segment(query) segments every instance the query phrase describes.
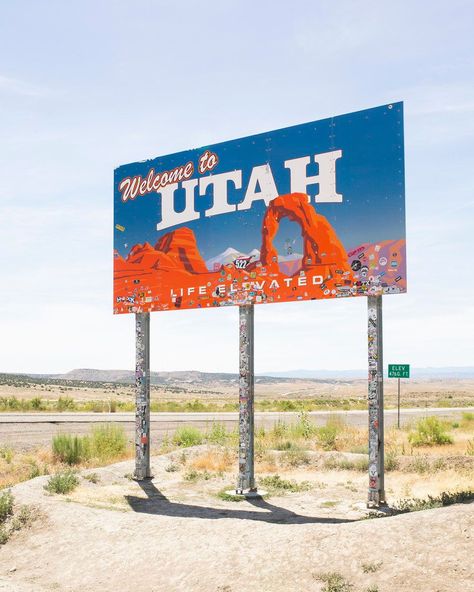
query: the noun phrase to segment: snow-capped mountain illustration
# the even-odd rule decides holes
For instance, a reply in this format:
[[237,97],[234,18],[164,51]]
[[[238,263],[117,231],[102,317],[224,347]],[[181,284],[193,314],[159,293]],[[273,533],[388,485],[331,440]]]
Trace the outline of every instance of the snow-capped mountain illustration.
[[[236,258],[251,257],[252,262],[258,261],[260,258],[260,251],[256,248],[252,249],[248,254],[229,246],[225,251],[207,260],[206,265],[210,271],[214,271],[222,265],[226,265],[234,262]],[[278,263],[291,263],[289,267],[292,269],[299,266],[297,264],[302,260],[302,253],[294,253],[287,255],[278,255]]]

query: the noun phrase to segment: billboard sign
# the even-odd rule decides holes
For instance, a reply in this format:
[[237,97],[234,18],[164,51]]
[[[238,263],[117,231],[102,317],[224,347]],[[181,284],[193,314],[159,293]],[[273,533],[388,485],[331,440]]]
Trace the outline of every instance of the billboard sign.
[[396,103],[125,165],[114,171],[114,313],[128,313],[282,302],[402,293],[406,291],[403,103]]

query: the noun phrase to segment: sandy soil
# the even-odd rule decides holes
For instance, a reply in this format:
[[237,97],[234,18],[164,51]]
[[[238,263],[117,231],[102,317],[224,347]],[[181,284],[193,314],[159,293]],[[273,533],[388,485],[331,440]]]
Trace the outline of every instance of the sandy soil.
[[[378,586],[379,592],[468,592],[474,590],[474,571],[471,559],[474,554],[474,505],[466,504],[373,520],[361,520],[366,512],[364,507],[366,475],[349,471],[309,472],[300,469],[281,476],[309,480],[314,484],[310,491],[277,496],[258,501],[228,502],[218,499],[215,493],[233,482],[230,475],[196,483],[184,481],[182,471],[169,472],[170,465],[179,463],[181,451],[153,458],[154,480],[142,486],[126,477],[134,468],[130,461],[95,470],[101,479],[96,485],[82,478],[78,489],[67,496],[49,495],[42,489],[47,477],[40,477],[13,487],[13,492],[18,502],[38,506],[38,518],[30,528],[15,535],[0,551],[0,592],[19,592],[139,591],[144,592],[202,591],[210,592],[283,592],[321,590],[323,585],[316,577],[322,572],[338,572],[354,585],[354,592],[365,592],[369,586]],[[391,473],[387,475],[387,487],[392,500],[402,494],[409,479],[413,494],[437,493],[447,486],[462,485],[455,472],[424,477],[424,487],[420,487],[421,477]],[[373,573],[365,573],[361,564],[381,564]]]

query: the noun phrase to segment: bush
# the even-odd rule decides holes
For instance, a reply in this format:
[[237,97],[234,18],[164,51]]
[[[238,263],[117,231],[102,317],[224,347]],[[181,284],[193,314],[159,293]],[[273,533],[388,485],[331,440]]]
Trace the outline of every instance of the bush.
[[272,476],[265,477],[260,480],[260,484],[268,489],[268,490],[273,493],[300,492],[309,490],[312,486],[308,481],[304,481],[299,483],[293,480],[286,480],[282,479],[279,475],[274,475]]
[[203,436],[200,430],[194,427],[190,426],[184,426],[177,429],[173,436],[173,443],[178,446],[185,447],[189,447],[199,445],[203,442]]
[[338,434],[338,430],[336,425],[328,423],[326,426],[322,426],[318,431],[318,439],[321,445],[324,450],[334,450],[336,446],[336,439]]
[[460,503],[471,502],[474,498],[474,490],[463,490],[465,491],[449,492],[443,492],[438,496],[428,496],[427,498],[423,499],[416,498],[403,500],[393,507],[394,514],[405,513],[443,507]]
[[215,444],[224,445],[227,441],[229,435],[224,425],[219,423],[213,423],[211,428],[207,435],[208,442]]
[[10,517],[13,513],[13,503],[14,499],[12,494],[10,490],[0,493],[0,525],[6,521],[8,517]]
[[286,436],[288,432],[288,427],[286,423],[280,420],[276,421],[278,422],[275,422],[270,432],[270,434],[273,438],[280,439]]
[[446,428],[438,418],[432,416],[419,420],[414,431],[410,433],[408,437],[410,442],[414,446],[428,446],[449,444],[453,443],[453,438],[446,432]]
[[474,440],[469,440],[467,443],[467,447],[466,454],[470,456],[474,456]]
[[291,426],[291,431],[294,436],[301,437],[308,439],[315,433],[316,429],[309,419],[308,413],[305,411],[301,411],[298,415],[298,422]]
[[30,402],[31,408],[35,410],[40,410],[44,409],[44,406],[42,401],[41,398],[38,397],[34,397]]
[[0,448],[0,458],[2,458],[9,464],[12,462],[13,458],[13,450],[9,447],[5,446]]
[[325,460],[324,464],[324,468],[330,470],[351,470],[363,472],[368,470],[368,457],[363,457],[356,460],[351,460],[345,457],[339,458],[336,456],[331,456]]
[[53,437],[52,446],[53,455],[56,460],[71,465],[75,465],[90,459],[90,441],[88,436],[75,436],[68,434],[59,434]]
[[431,464],[426,456],[415,456],[410,462],[407,467],[407,471],[413,471],[419,474],[423,474],[427,473],[431,471]]
[[310,457],[307,451],[296,446],[292,446],[283,453],[280,459],[285,463],[293,467],[310,464]]
[[64,411],[71,410],[75,410],[76,406],[73,399],[69,397],[59,397],[59,398],[56,404],[57,410],[61,412]]
[[61,494],[65,494],[70,492],[75,489],[79,483],[79,479],[74,471],[69,470],[62,472],[56,473],[55,475],[51,476],[47,483],[44,487],[44,489],[51,493]]
[[385,465],[385,470],[388,471],[393,471],[398,469],[400,464],[398,456],[396,451],[392,449],[389,449],[386,454],[385,457],[384,461]]
[[125,453],[127,445],[127,438],[123,427],[118,425],[110,424],[106,424],[93,427],[90,439],[91,441],[92,455],[97,458],[102,462],[108,461],[120,457]]
[[353,587],[341,574],[334,572],[329,573],[325,573],[315,576],[318,580],[322,581],[326,585],[322,588],[322,592],[350,592]]

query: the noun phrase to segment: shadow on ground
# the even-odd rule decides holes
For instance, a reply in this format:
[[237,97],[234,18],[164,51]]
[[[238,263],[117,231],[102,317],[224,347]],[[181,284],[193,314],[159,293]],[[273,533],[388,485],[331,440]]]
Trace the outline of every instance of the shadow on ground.
[[272,523],[291,524],[305,524],[310,523],[333,524],[354,522],[358,519],[345,519],[303,516],[289,510],[276,506],[261,498],[248,499],[239,504],[250,504],[261,511],[256,511],[248,509],[239,510],[201,506],[172,502],[156,488],[151,480],[137,482],[147,496],[146,499],[134,496],[125,496],[126,501],[135,512],[167,516],[209,519],[219,519],[226,518],[261,521]]

